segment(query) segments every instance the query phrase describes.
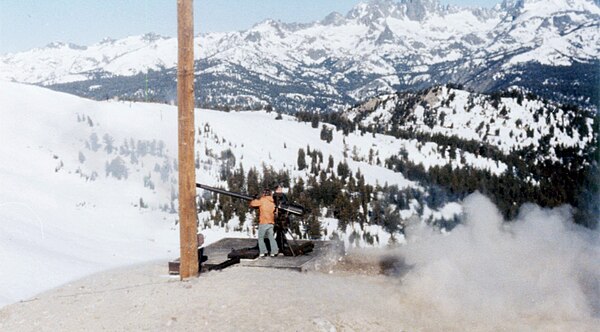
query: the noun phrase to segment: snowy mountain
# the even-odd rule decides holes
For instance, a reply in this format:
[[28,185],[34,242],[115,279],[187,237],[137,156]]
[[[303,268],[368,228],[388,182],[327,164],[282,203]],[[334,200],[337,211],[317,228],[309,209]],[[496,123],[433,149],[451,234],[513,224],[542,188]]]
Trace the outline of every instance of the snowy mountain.
[[[598,32],[600,9],[596,0],[507,0],[491,9],[442,6],[435,0],[377,0],[358,5],[345,15],[333,12],[321,21],[308,24],[298,24],[267,20],[246,31],[200,35],[195,38],[198,84],[197,103],[214,107],[263,108],[270,104],[277,110],[292,112],[300,110],[339,110],[376,95],[452,82],[480,92],[502,90],[512,86],[520,86],[545,97],[589,106],[598,104],[597,79],[599,75],[600,41]],[[127,99],[172,102],[175,98],[176,39],[149,34],[120,40],[105,40],[90,47],[59,43],[21,53],[0,56],[0,79],[46,85],[55,89],[99,99],[118,97]]]
[[416,93],[399,93],[375,97],[364,103],[344,111],[345,117],[363,127],[382,133],[407,132],[448,137],[454,136],[465,141],[471,140],[494,148],[506,155],[525,149],[537,150],[536,158],[540,160],[557,158],[555,148],[562,147],[581,150],[594,143],[593,126],[595,114],[554,104],[533,95],[525,95],[517,91],[513,91],[502,94],[486,95],[472,93],[449,86],[441,86]]
[[[347,132],[376,133],[419,142],[418,149],[432,145],[436,154],[446,158],[446,164],[438,165],[419,164],[412,161],[413,150],[402,148],[394,155],[384,161],[387,167],[401,173],[411,180],[417,180],[430,191],[436,186],[445,187],[447,197],[460,198],[477,189],[491,196],[508,219],[514,216],[518,206],[529,201],[545,206],[555,206],[567,203],[580,209],[575,221],[593,227],[599,222],[596,202],[600,197],[597,190],[600,178],[598,167],[598,130],[599,120],[596,114],[573,106],[556,104],[531,94],[516,90],[488,95],[469,93],[453,85],[435,87],[417,92],[405,92],[375,97],[344,112],[340,116],[328,118]],[[486,158],[495,162],[496,168],[474,167],[473,157]]]

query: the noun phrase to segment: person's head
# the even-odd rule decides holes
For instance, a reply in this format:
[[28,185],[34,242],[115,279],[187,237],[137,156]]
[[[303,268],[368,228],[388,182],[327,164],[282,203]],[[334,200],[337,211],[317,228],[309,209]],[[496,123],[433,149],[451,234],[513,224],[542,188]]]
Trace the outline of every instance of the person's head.
[[277,184],[275,187],[275,192],[278,193],[282,193],[283,191],[283,186],[281,184]]
[[269,189],[264,189],[263,192],[263,196],[270,196],[271,194],[271,190]]

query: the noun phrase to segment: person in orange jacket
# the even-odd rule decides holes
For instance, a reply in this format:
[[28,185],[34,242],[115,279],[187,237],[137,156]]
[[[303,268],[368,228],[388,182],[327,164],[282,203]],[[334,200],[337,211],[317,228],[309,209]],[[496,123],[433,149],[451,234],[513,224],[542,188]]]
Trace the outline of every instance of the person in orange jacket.
[[259,217],[258,238],[259,252],[260,256],[267,256],[267,248],[264,240],[265,236],[269,239],[271,251],[271,256],[277,256],[279,253],[279,249],[275,240],[274,235],[275,211],[276,207],[273,198],[269,189],[264,189],[262,197],[250,201],[250,207],[259,209]]

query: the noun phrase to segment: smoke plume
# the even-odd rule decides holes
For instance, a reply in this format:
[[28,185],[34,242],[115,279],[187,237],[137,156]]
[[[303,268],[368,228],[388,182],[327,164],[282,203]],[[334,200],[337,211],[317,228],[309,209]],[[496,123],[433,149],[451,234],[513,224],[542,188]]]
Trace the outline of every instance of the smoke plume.
[[447,234],[436,233],[424,226],[413,226],[407,230],[408,244],[397,249],[398,265],[395,270],[402,273],[401,289],[406,301],[411,302],[414,308],[426,308],[442,322],[462,323],[476,328],[478,323],[500,327],[511,321],[512,328],[541,327],[556,329],[563,327],[583,327],[592,320],[597,322],[600,318],[600,250],[598,232],[575,225],[572,221],[572,211],[568,206],[547,210],[531,204],[522,206],[515,221],[505,222],[498,210],[487,197],[477,193],[468,197],[464,202],[464,216],[463,223]]
[[407,230],[407,244],[384,254],[379,260],[382,272],[396,276],[399,281],[400,298],[397,304],[412,312],[411,317],[415,317],[414,326],[447,329],[498,329],[587,330],[600,322],[600,249],[598,232],[583,228],[573,223],[571,207],[545,209],[531,204],[522,206],[516,220],[505,222],[498,210],[487,197],[477,193],[465,198],[463,222],[449,233],[440,233],[423,224],[409,226]]

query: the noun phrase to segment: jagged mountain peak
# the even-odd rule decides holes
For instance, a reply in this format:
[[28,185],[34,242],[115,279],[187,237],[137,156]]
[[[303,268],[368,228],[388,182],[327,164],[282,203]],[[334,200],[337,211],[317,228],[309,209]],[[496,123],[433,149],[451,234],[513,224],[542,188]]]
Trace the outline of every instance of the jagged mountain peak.
[[250,29],[244,32],[249,33],[273,33],[280,38],[285,38],[286,35],[311,26],[317,23],[287,23],[280,20],[268,19],[256,24]]
[[465,10],[473,12],[475,16],[487,19],[500,9],[496,9],[476,8],[468,8],[448,5],[443,7],[438,0],[403,0],[399,1],[393,0],[372,0],[372,1],[360,3],[347,13],[345,18],[349,20],[356,20],[366,25],[370,25],[376,22],[387,18],[406,19],[413,21],[423,21],[427,18],[437,14],[443,16],[447,14],[456,13]]
[[387,43],[391,43],[395,42],[396,37],[394,33],[387,24],[382,32],[380,33],[375,43],[379,45],[382,44]]
[[165,37],[160,35],[153,32],[149,32],[151,33],[147,33],[141,36],[141,40],[151,43],[157,41],[157,40],[168,39],[168,37]]
[[406,7],[406,16],[410,19],[416,21],[422,21],[427,15],[429,13],[444,12],[438,0],[402,0],[402,4]]
[[105,37],[97,44],[101,45],[105,45],[114,44],[116,41],[117,40],[109,37]]
[[258,39],[262,36],[271,34],[275,35],[279,38],[284,38],[288,29],[285,24],[278,20],[267,19],[253,26],[250,30],[246,31],[248,35],[253,36],[252,38]]
[[337,26],[342,25],[345,21],[345,19],[343,15],[342,15],[338,12],[332,12],[323,19],[320,23],[323,25],[330,25]]
[[555,0],[551,1],[545,0],[505,0],[496,7],[506,11],[518,13],[529,10],[535,10],[543,8],[544,12],[551,11],[589,11],[594,12],[600,9],[600,0]]
[[500,9],[504,10],[508,10],[516,8],[522,6],[522,0],[504,0],[498,5]]
[[43,49],[61,49],[82,50],[86,50],[87,48],[86,46],[78,45],[73,43],[69,43],[59,42],[55,41],[55,42],[48,43]]
[[66,43],[55,41],[53,42],[51,42],[46,45],[45,48],[60,48],[66,45],[64,44]]
[[388,17],[395,17],[399,18],[403,16],[403,12],[397,2],[392,0],[374,0],[367,3],[360,3],[351,10],[346,16],[347,19],[356,20],[365,23],[376,21],[376,20]]

